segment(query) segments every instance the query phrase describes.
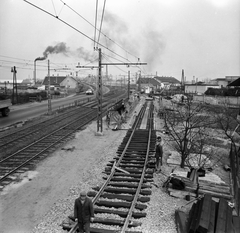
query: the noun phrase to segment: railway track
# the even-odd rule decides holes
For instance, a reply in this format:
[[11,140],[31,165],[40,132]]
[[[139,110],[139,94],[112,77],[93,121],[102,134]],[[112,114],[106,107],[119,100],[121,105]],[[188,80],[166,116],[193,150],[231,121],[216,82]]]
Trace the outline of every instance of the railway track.
[[[55,150],[59,146],[73,137],[75,132],[96,118],[97,112],[96,101],[92,103],[88,103],[87,107],[82,106],[76,109],[70,111],[66,114],[63,114],[50,120],[47,120],[38,124],[33,125],[17,132],[17,133],[5,135],[4,137],[0,138],[1,143],[0,146],[0,151],[5,151],[5,155],[0,159],[0,187],[2,188],[6,185],[15,180],[17,175],[26,171],[35,166],[38,160],[40,160]],[[110,102],[112,103],[112,98],[108,98],[103,104],[103,113]]]
[[[116,157],[111,161],[109,163],[105,169],[105,172],[108,176],[105,182],[101,188],[97,187],[88,192],[88,196],[93,197],[94,211],[95,216],[92,224],[91,222],[91,233],[123,233],[128,232],[141,233],[141,218],[146,216],[147,203],[150,199],[151,191],[151,187],[150,182],[153,182],[154,164],[152,158],[155,149],[156,133],[153,129],[153,106],[152,102],[147,102],[142,108],[136,119],[132,129],[128,130],[122,142],[117,151]],[[77,232],[77,222],[70,229],[63,226],[71,233]],[[145,130],[141,125],[147,114],[147,119]]]

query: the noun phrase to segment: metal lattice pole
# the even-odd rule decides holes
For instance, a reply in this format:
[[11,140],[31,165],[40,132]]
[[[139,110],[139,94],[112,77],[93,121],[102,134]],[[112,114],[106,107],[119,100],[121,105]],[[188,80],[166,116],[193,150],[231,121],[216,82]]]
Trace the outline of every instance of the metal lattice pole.
[[103,130],[102,123],[102,85],[101,68],[101,48],[99,48],[99,59],[98,76],[98,91],[97,89],[98,93],[97,95],[98,103],[98,107],[97,124],[97,132],[101,132],[101,134]]

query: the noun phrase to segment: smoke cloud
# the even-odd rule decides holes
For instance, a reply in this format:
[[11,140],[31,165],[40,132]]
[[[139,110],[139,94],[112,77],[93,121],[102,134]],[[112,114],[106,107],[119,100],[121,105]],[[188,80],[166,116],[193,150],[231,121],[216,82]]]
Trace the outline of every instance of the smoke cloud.
[[95,52],[96,53],[92,52],[91,52],[87,50],[82,47],[81,47],[77,49],[77,56],[80,58],[84,59],[86,61],[92,61],[97,59],[98,58],[98,54]]
[[55,54],[62,53],[67,56],[68,52],[69,52],[69,48],[66,45],[66,43],[62,42],[58,43],[57,45],[53,46],[48,46],[44,52],[43,53],[43,54],[46,59],[48,55],[51,54]]
[[[156,66],[162,64],[162,57],[165,51],[166,43],[163,33],[159,32],[159,29],[154,30],[156,25],[152,22],[148,23],[146,21],[146,25],[142,25],[141,28],[144,28],[140,32],[136,29],[130,29],[127,24],[116,15],[106,11],[104,16],[103,31],[106,35],[130,53],[138,57],[140,57],[142,62],[147,62],[146,70],[149,72]],[[107,39],[102,37],[102,43],[107,45],[107,47],[115,51],[118,47],[114,43]],[[133,60],[132,56],[129,60]],[[123,55],[126,57],[126,54]]]
[[53,46],[48,46],[43,53],[43,57],[39,57],[35,59],[35,61],[48,59],[47,58],[49,54],[58,54],[60,53],[65,55],[66,56],[72,55],[73,56],[84,59],[86,61],[90,61],[95,60],[98,58],[98,54],[87,50],[85,48],[81,47],[73,51],[71,51],[69,47],[67,47],[66,43],[62,42],[61,42]]
[[164,53],[166,45],[166,43],[163,34],[155,30],[148,28],[143,35],[143,42],[144,46],[141,53],[143,57],[143,60],[147,62],[148,64],[146,68],[147,68],[147,71],[152,71],[155,65],[158,66],[162,63],[162,57]]
[[67,56],[68,51],[69,53],[69,49],[66,45],[66,43],[62,42],[59,43],[54,46],[48,46],[43,53],[43,57],[39,57],[35,59],[35,61],[42,60],[48,59],[47,58],[50,53],[51,54],[55,54],[62,53]]
[[138,52],[137,48],[137,44],[135,40],[131,38],[131,34],[127,25],[123,20],[116,15],[113,14],[107,11],[105,11],[104,18],[103,29],[103,33],[107,35],[111,40],[107,39],[106,39],[102,36],[101,35],[102,41],[102,43],[107,45],[106,46],[110,49],[115,49],[117,45],[112,42],[113,41],[115,42],[129,52],[135,54],[135,56]]

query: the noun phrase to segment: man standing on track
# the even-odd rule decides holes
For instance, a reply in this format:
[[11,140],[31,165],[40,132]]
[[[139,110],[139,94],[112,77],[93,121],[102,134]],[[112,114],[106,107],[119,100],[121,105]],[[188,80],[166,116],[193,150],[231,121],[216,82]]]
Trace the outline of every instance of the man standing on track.
[[163,151],[162,144],[162,140],[160,136],[158,136],[157,139],[155,151],[156,164],[155,165],[156,171],[160,171],[159,170],[161,171],[162,161]]
[[84,233],[84,229],[86,233],[90,233],[90,222],[93,222],[94,218],[94,213],[93,204],[91,199],[87,197],[87,195],[85,191],[83,191],[80,193],[80,197],[75,200],[74,209],[74,215],[75,221],[78,220],[78,224],[79,230],[80,233]]

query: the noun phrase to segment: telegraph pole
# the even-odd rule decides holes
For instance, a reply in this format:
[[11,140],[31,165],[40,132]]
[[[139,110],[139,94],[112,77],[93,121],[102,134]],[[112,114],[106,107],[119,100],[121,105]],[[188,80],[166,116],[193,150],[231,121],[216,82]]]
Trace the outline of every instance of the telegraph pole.
[[50,86],[50,62],[48,59],[48,114],[50,115],[52,111],[51,103],[51,99]]

